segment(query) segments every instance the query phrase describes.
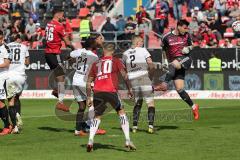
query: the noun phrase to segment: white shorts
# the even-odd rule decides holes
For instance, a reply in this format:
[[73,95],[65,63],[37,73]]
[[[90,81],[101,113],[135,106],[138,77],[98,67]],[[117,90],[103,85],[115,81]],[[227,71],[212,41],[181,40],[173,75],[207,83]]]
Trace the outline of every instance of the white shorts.
[[75,98],[77,102],[81,102],[86,100],[87,98],[86,91],[86,87],[73,85],[73,93]]
[[9,76],[9,77],[6,82],[7,94],[7,98],[11,98],[18,94],[22,94],[21,93],[23,90],[26,80],[26,76],[22,75],[16,75],[12,76]]
[[152,83],[148,76],[143,76],[145,77],[141,77],[134,79],[130,80],[132,86],[135,99],[135,103],[136,102],[140,99],[145,99],[146,103],[150,103],[154,101],[154,96],[152,87]]
[[0,100],[5,100],[7,98],[6,95],[6,91],[4,85],[6,81],[5,79],[1,79],[0,77]]

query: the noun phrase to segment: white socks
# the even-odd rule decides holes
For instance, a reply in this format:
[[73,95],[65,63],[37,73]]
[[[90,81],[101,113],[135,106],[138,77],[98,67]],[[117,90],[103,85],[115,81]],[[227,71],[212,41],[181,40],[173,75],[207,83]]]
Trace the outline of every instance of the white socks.
[[90,129],[89,142],[89,143],[93,143],[93,140],[96,133],[99,127],[101,120],[99,119],[94,118],[91,123]]
[[126,141],[130,141],[129,130],[129,122],[127,117],[125,113],[124,115],[121,115],[119,116],[120,120],[121,127],[124,133]]
[[63,102],[63,101],[65,94],[65,82],[58,82],[58,96],[59,102]]
[[196,107],[195,103],[192,107],[192,108],[194,111]]

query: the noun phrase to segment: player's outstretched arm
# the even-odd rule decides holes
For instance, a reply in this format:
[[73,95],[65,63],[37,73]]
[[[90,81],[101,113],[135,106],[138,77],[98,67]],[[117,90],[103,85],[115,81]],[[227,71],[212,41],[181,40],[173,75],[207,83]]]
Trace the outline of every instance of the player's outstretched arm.
[[27,57],[25,59],[25,64],[27,67],[30,63],[30,59],[31,58]]
[[152,57],[148,57],[146,60],[146,61],[148,65],[149,78],[152,79],[154,75],[155,69],[155,67],[151,58]]
[[9,67],[9,66],[11,62],[9,59],[4,59],[4,62],[0,64],[0,68],[5,68]]
[[89,75],[87,81],[86,86],[87,100],[87,105],[88,107],[92,106],[91,91],[92,91],[91,84],[94,80],[94,77],[90,76]]
[[120,70],[120,72],[124,80],[128,90],[128,95],[131,97],[129,98],[133,98],[133,93],[131,85],[129,80],[128,77],[127,73],[125,69],[121,69],[123,70]]
[[63,39],[64,43],[65,41],[66,46],[72,50],[76,50],[75,49],[71,42],[67,36],[63,37]]

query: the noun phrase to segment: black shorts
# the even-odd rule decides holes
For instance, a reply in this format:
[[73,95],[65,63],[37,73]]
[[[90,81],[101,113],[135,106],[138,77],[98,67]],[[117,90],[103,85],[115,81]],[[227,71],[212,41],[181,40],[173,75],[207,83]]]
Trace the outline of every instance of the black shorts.
[[46,55],[45,53],[45,58],[47,63],[49,66],[51,70],[53,70],[56,77],[60,76],[65,75],[63,66],[63,61],[60,55],[59,54],[55,54],[47,53]]
[[181,63],[181,69],[177,70],[176,69],[175,76],[174,75],[173,80],[181,79],[184,80],[185,76],[185,71],[191,67],[192,61],[191,57],[187,56],[181,56],[183,57],[179,57],[175,58]]
[[96,92],[98,93],[94,93],[93,98],[93,107],[94,105],[95,116],[99,116],[103,115],[103,114],[108,107],[107,104],[108,103],[117,111],[121,110],[122,108],[123,110],[123,104],[122,106],[121,101],[117,93],[107,92]]

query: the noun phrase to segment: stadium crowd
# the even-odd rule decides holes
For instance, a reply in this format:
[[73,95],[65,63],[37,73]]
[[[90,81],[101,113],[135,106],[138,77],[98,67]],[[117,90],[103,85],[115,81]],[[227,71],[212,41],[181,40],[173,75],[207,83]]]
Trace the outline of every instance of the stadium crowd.
[[[140,6],[135,16],[125,17],[121,15],[113,16],[113,18],[106,18],[106,22],[102,28],[102,32],[114,32],[118,31],[118,39],[121,40],[130,39],[133,34],[147,32],[152,30],[161,36],[175,26],[179,19],[187,19],[190,23],[190,31],[194,45],[204,48],[215,48],[217,47],[228,48],[240,46],[240,32],[232,27],[233,23],[240,23],[240,0],[150,0],[157,3],[150,3],[146,6]],[[81,19],[85,18],[79,13],[83,10],[87,8],[89,17],[91,17],[95,14],[99,14],[105,16],[113,0],[39,0],[1,0],[0,7],[0,29],[4,32],[5,40],[7,43],[11,42],[13,36],[20,33],[22,36],[23,42],[31,48],[36,49],[38,45],[43,45],[45,32],[44,30],[47,22],[52,18],[52,11],[54,7],[62,7],[65,13],[66,21],[63,23],[70,37],[72,37],[73,28],[72,25],[74,20],[79,18]],[[115,39],[114,33],[105,33],[104,36],[106,40],[111,40]]]

